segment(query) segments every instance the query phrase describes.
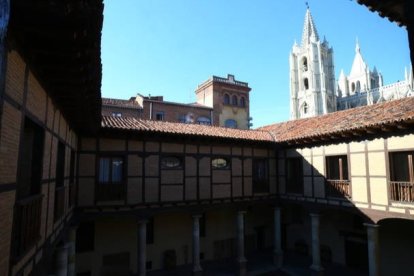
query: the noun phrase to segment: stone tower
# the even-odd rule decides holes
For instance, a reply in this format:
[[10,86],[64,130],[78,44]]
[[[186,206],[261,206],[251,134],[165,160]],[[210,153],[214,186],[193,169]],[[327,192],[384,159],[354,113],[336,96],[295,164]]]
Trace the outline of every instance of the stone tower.
[[309,7],[306,12],[301,43],[300,47],[295,41],[290,56],[290,93],[291,119],[297,119],[321,115],[336,111],[336,106],[335,79],[333,57],[333,50],[325,39],[321,42],[315,25],[309,9]]

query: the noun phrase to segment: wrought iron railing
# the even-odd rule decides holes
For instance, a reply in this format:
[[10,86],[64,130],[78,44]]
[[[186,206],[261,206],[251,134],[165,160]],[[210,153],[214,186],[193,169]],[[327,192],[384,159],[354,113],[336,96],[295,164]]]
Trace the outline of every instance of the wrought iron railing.
[[351,197],[350,190],[350,181],[348,180],[337,180],[327,179],[326,182],[326,196],[331,197],[343,197],[347,198]]
[[414,202],[414,182],[401,182],[391,181],[390,184],[390,197],[392,201],[407,202]]
[[27,251],[33,247],[40,237],[41,214],[42,206],[42,195],[38,194],[16,201],[15,208],[15,221],[13,233],[13,256],[15,261],[24,255]]

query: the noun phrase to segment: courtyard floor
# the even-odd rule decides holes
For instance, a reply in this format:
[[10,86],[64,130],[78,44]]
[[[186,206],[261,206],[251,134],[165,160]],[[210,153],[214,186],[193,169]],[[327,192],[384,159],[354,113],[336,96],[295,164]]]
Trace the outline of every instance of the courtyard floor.
[[[247,256],[248,262],[247,268],[249,276],[268,276],[272,275],[279,276],[303,276],[312,275],[311,271],[309,268],[311,264],[311,258],[308,256],[304,256],[289,252],[285,253],[284,258],[284,266],[278,271],[272,263],[272,252],[268,250],[261,252],[256,252]],[[222,259],[224,260],[205,261],[201,263],[204,272],[203,276],[224,276],[237,275],[237,267],[235,259]],[[341,276],[347,276],[351,275],[356,276],[363,276],[369,274],[355,270],[336,264],[324,265],[324,275]],[[191,270],[191,265],[183,265],[169,271],[161,270],[148,272],[147,275],[152,276],[188,276],[192,275]]]

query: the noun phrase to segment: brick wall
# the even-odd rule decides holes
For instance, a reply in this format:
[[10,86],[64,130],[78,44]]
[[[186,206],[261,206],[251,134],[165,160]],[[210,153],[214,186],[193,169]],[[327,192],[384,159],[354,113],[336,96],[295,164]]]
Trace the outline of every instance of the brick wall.
[[[40,83],[35,77],[20,55],[15,50],[8,51],[6,72],[5,95],[2,104],[0,139],[0,226],[0,275],[8,275],[10,267],[10,256],[12,240],[13,211],[16,199],[17,177],[19,170],[19,152],[21,141],[21,134],[26,117],[44,130],[44,144],[41,192],[43,196],[42,201],[40,239],[33,250],[29,250],[27,254],[11,267],[12,275],[23,271],[27,274],[36,263],[34,255],[42,252],[42,246],[62,221],[62,219],[55,222],[53,218],[54,206],[54,180],[56,168],[57,146],[59,140],[66,145],[65,187],[68,191],[69,182],[69,155],[72,149],[76,150],[77,136],[70,127]],[[69,199],[65,198],[65,208],[64,217],[70,215],[71,211],[67,203]]]

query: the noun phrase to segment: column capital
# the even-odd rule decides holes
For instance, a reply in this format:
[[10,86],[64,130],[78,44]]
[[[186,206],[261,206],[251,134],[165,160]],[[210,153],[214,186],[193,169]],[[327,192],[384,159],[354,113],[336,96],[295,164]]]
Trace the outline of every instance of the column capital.
[[310,213],[309,215],[312,217],[318,217],[318,218],[322,216],[320,213]]
[[364,226],[368,228],[378,228],[381,226],[375,223],[363,223]]

